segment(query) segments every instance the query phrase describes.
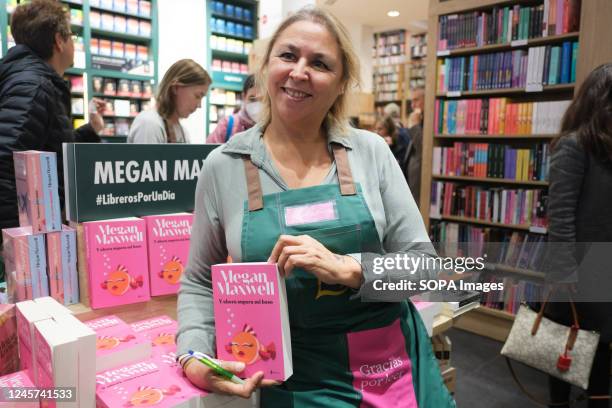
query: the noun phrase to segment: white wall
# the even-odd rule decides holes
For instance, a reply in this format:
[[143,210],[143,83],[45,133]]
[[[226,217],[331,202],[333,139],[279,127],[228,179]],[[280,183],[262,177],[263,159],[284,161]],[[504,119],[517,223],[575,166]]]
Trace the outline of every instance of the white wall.
[[[160,82],[164,74],[171,65],[179,59],[190,58],[196,61],[204,67],[208,67],[207,56],[207,35],[206,0],[158,0],[159,39],[158,56],[158,81]],[[202,108],[193,113],[190,117],[181,122],[190,134],[192,143],[204,143],[206,137],[205,120],[206,98],[202,102]]]

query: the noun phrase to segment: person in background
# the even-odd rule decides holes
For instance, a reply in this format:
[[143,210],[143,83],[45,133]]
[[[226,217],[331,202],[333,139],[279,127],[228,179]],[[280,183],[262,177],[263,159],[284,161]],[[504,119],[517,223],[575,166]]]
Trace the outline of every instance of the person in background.
[[16,8],[11,17],[11,30],[16,43],[0,62],[0,214],[0,229],[19,226],[13,158],[13,151],[35,150],[56,152],[60,198],[63,205],[63,184],[62,143],[77,142],[101,142],[98,134],[105,126],[101,115],[104,105],[103,101],[94,100],[95,109],[90,115],[90,122],[75,130],[72,125],[70,88],[62,77],[67,69],[73,65],[74,47],[69,15],[60,2],[49,0],[34,0]]
[[[432,258],[436,254],[402,173],[387,144],[375,134],[348,126],[347,114],[348,90],[359,84],[359,63],[345,26],[323,8],[304,8],[288,16],[273,34],[262,59],[256,83],[262,87],[263,116],[254,127],[231,138],[206,158],[196,189],[195,210],[188,266],[182,278],[178,299],[177,355],[187,377],[194,385],[215,392],[249,397],[258,386],[269,385],[261,389],[261,407],[391,407],[450,408],[456,406],[443,382],[427,331],[414,305],[408,301],[382,302],[380,291],[372,294],[371,304],[367,294],[375,280],[395,282],[438,277],[436,271],[419,268],[407,272],[394,267],[375,275],[362,254]],[[264,378],[264,371],[257,372],[240,385],[223,379],[187,352],[193,350],[215,355],[215,332],[210,265],[224,262],[229,253],[236,262],[275,262],[286,282],[294,374],[281,385]],[[244,367],[244,363],[220,361],[221,366],[238,374]],[[331,212],[314,209],[322,205],[334,207]],[[376,385],[384,378],[384,388]]]
[[205,69],[192,59],[183,59],[174,63],[166,72],[159,86],[156,98],[156,109],[140,112],[131,125],[127,141],[129,143],[152,144],[177,143],[189,143],[189,136],[184,128],[180,123],[180,119],[185,119],[201,107],[201,100],[206,94],[211,83],[211,78]]
[[[547,205],[549,248],[546,270],[549,282],[573,284],[574,298],[578,297],[581,301],[575,303],[580,329],[594,330],[600,333],[600,342],[594,358],[587,391],[589,395],[606,395],[610,393],[610,351],[609,344],[612,340],[612,307],[610,291],[612,284],[609,263],[609,245],[612,241],[612,145],[612,64],[608,63],[593,70],[584,81],[562,119],[560,136],[553,140],[549,174],[548,207]],[[561,405],[569,400],[571,385],[550,375],[549,384],[551,402],[567,408],[571,404]],[[568,326],[573,324],[571,308],[568,302],[550,302],[546,308],[550,318]],[[588,408],[609,408],[609,400],[589,400]]]
[[397,137],[397,129],[395,123],[391,117],[387,115],[387,117],[378,119],[375,124],[375,132],[384,139],[387,144],[392,148]]
[[242,95],[242,106],[238,112],[224,118],[219,122],[214,130],[207,138],[207,143],[226,143],[230,137],[237,133],[244,131],[252,127],[258,120],[261,114],[262,105],[258,93],[257,87],[255,87],[255,77],[251,74],[244,81]]
[[408,131],[410,141],[405,152],[405,158],[399,162],[403,170],[412,194],[417,204],[419,205],[421,180],[422,151],[423,125],[424,93],[424,88],[414,89],[411,98],[411,103],[412,111],[409,116],[408,121]]

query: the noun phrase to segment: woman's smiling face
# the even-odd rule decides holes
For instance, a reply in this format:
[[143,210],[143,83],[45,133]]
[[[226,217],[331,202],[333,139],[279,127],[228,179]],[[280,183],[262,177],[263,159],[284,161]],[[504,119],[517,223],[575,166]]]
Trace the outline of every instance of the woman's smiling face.
[[333,36],[323,25],[309,21],[298,21],[286,28],[278,37],[273,47],[268,60],[268,72],[267,85],[271,100],[271,111],[273,119],[278,114],[284,121],[321,123],[338,96],[342,93],[343,83],[343,68],[341,54],[336,40]]

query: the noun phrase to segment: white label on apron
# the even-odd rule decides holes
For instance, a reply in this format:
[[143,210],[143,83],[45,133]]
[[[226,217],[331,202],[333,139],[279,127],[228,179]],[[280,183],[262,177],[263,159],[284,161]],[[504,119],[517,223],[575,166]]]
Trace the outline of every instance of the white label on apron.
[[284,209],[285,225],[288,226],[293,226],[320,222],[337,220],[339,218],[336,209],[336,204],[334,200],[312,203],[301,205],[287,207]]

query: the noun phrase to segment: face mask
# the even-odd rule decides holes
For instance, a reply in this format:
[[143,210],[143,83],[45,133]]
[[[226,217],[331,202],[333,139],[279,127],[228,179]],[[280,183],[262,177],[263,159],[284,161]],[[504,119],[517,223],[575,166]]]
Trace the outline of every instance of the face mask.
[[259,101],[253,101],[255,102],[250,102],[246,103],[245,108],[247,114],[254,122],[258,122],[261,117],[261,115],[263,107],[261,102]]

